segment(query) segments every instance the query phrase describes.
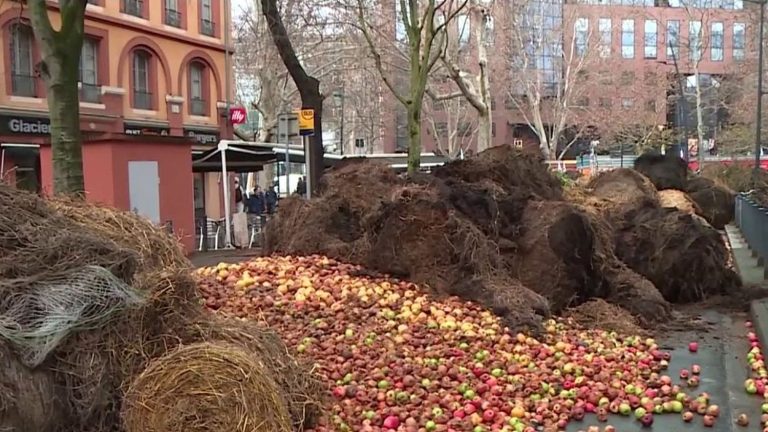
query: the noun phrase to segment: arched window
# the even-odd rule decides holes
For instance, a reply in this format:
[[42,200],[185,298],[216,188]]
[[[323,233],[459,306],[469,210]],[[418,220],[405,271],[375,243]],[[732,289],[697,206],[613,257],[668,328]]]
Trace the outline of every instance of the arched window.
[[190,113],[194,115],[207,115],[207,102],[204,93],[204,87],[205,81],[204,77],[205,71],[205,67],[202,63],[195,61],[191,62],[189,67],[190,97]]
[[148,51],[141,49],[133,51],[132,68],[133,108],[149,110],[153,109],[153,102],[151,81],[151,55]]
[[206,64],[199,60],[194,60],[189,63],[188,71],[188,86],[189,114],[199,116],[208,116],[210,103],[210,86],[209,71]]
[[37,80],[34,69],[34,51],[33,53],[34,39],[31,28],[27,25],[23,23],[13,23],[10,28],[10,57],[11,79],[11,87],[12,95],[28,97],[35,97],[37,94],[36,88]]

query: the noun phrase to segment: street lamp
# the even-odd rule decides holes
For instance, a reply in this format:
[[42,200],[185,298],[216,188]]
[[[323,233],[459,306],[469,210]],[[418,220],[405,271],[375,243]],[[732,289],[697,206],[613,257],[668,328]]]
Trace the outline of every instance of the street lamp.
[[334,105],[341,110],[340,122],[339,131],[340,137],[339,141],[340,149],[340,154],[343,155],[344,153],[344,105],[345,97],[342,91],[336,91],[333,93]]
[[[676,112],[677,122],[680,129],[680,142],[681,150],[687,147],[687,122],[685,110],[686,101],[685,96],[685,77],[680,72],[675,49],[669,40],[668,42],[668,48],[672,55],[673,65],[675,69],[675,73],[679,81],[679,90],[677,107]],[[668,65],[667,61],[660,61],[657,63]]]

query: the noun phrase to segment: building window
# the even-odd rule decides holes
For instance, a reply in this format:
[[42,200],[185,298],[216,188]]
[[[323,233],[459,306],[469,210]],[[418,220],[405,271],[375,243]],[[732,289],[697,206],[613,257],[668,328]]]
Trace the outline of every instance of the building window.
[[122,5],[121,12],[138,17],[143,17],[143,8],[144,10],[143,0],[122,0]]
[[133,55],[133,66],[132,70],[133,80],[133,107],[137,109],[142,109],[149,110],[153,109],[151,89],[150,86],[150,68],[151,56],[147,51],[141,50],[136,50]]
[[630,98],[623,98],[622,101],[622,108],[627,109],[631,109],[633,106],[633,100]]
[[200,0],[200,5],[201,27],[200,32],[205,35],[214,36],[215,32],[215,24],[213,20],[213,15],[212,0]]
[[98,62],[99,40],[86,37],[83,42],[83,46],[81,52],[81,56],[79,68],[80,96],[80,100],[84,102],[97,103],[101,103],[101,89],[98,78]]
[[622,44],[621,49],[622,53],[622,57],[626,59],[630,59],[634,58],[634,19],[623,19],[622,22]]
[[701,60],[702,42],[702,25],[701,21],[689,21],[689,43],[688,47],[691,61],[697,62]]
[[680,21],[676,20],[667,21],[667,42],[666,53],[667,57],[671,58],[675,60],[679,58],[679,45],[680,25]]
[[191,62],[189,68],[190,92],[190,114],[201,116],[207,115],[207,102],[205,98],[204,88],[205,82],[204,76],[205,72],[205,67],[199,62]]
[[456,16],[457,32],[459,44],[460,48],[466,47],[469,43],[470,37],[470,20],[468,14],[460,14]]
[[644,30],[644,59],[653,59],[657,58],[657,20],[646,20]]
[[711,56],[711,61],[723,61],[724,55],[724,26],[722,22],[713,22],[711,26],[711,32],[710,36],[711,40],[710,46]]
[[407,38],[405,23],[408,20],[407,15],[407,11],[403,11],[401,7],[400,1],[395,1],[395,37],[398,42],[405,42]]
[[36,97],[36,75],[35,77],[33,54],[34,38],[32,30],[28,25],[18,23],[12,25],[10,31],[11,35],[10,48],[12,95],[19,96],[32,97]]
[[[543,85],[543,97],[550,97],[556,93],[562,77],[563,40],[562,36],[563,22],[563,3],[558,1],[551,1],[535,0],[527,3],[523,12],[520,25],[525,33],[532,36],[525,41],[525,48],[528,68],[538,74]],[[552,37],[552,35],[560,35],[560,37]]]
[[598,103],[601,108],[610,108],[612,104],[611,105],[611,100],[610,98],[602,97],[600,97]]
[[494,45],[495,41],[495,30],[493,17],[489,15],[485,15],[483,19],[484,28],[483,29],[484,33],[483,34],[483,40],[486,46],[490,46]]
[[745,57],[745,45],[746,41],[745,34],[746,25],[743,23],[734,23],[733,28],[733,56],[734,60],[743,60]]
[[656,111],[656,102],[654,99],[650,99],[646,101],[646,111],[653,113],[657,112]]
[[588,29],[589,23],[587,18],[578,18],[575,23],[574,30],[576,55],[583,57],[587,54],[588,36]]
[[599,36],[600,45],[599,48],[600,58],[606,58],[610,57],[611,52],[612,38],[612,24],[610,18],[600,18],[598,22]]
[[165,0],[165,16],[164,20],[165,24],[175,27],[180,28],[182,27],[181,15],[178,3],[179,0]]

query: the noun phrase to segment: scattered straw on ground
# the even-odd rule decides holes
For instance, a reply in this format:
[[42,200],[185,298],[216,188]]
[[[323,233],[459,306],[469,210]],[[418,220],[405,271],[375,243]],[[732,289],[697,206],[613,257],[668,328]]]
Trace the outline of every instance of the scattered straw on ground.
[[638,321],[632,314],[618,306],[609,303],[602,299],[593,299],[566,311],[565,317],[570,318],[573,322],[582,327],[590,329],[597,329],[611,331],[615,331],[623,334],[642,335],[647,333],[640,326]]
[[692,214],[701,214],[701,210],[698,206],[685,192],[672,189],[659,191],[658,195],[661,206],[667,208],[674,208],[685,213]]
[[200,343],[181,348],[150,363],[146,370],[133,381],[125,396],[123,416],[127,432],[291,432],[290,421],[287,408],[279,394],[277,385],[267,373],[264,364],[256,354],[234,345]]

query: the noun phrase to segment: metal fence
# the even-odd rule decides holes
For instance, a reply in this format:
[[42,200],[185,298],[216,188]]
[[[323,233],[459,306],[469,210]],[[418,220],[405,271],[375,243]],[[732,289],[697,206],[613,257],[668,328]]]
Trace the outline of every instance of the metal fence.
[[736,199],[735,206],[735,221],[752,253],[758,258],[758,265],[765,265],[768,258],[768,208],[763,207],[756,202],[746,194],[739,194]]
[[[198,251],[218,250],[226,248],[226,224],[225,219],[215,219],[205,217],[196,219],[196,247]],[[247,248],[252,248],[261,247],[263,238],[264,229],[271,216],[268,214],[263,214],[259,216],[248,214],[248,241]],[[234,224],[230,223],[231,232],[234,232]]]

